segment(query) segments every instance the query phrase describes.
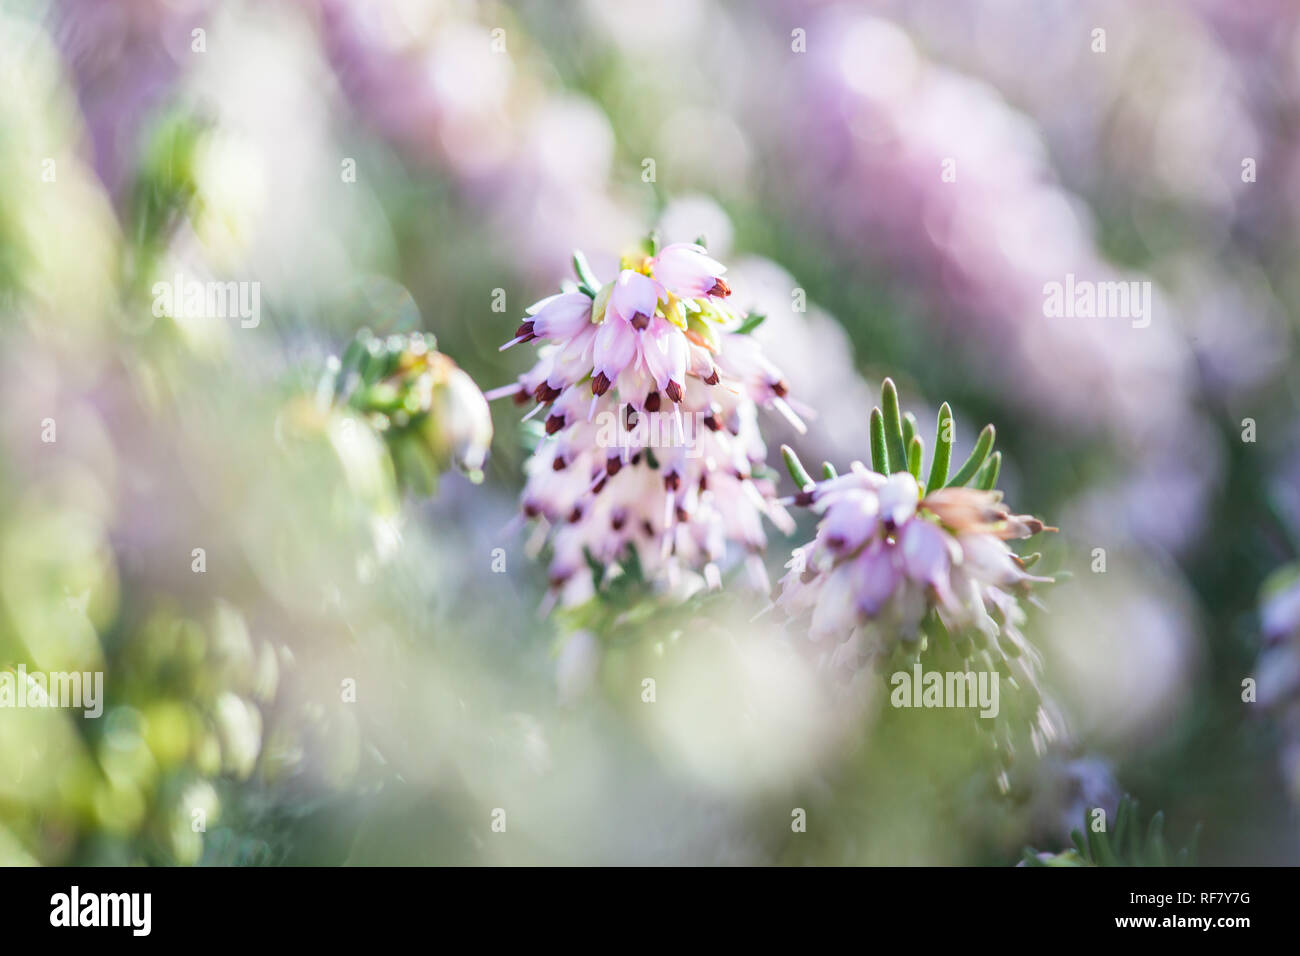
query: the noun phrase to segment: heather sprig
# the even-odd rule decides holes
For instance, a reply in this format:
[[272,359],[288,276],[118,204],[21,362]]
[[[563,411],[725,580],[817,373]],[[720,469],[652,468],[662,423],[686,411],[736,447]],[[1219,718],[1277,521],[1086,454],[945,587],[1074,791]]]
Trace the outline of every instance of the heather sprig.
[[995,430],[987,425],[967,460],[950,475],[954,422],[946,402],[939,410],[935,451],[927,478],[923,478],[924,445],[911,415],[901,414],[896,387],[885,379],[881,404],[870,412],[871,466],[855,460],[843,475],[826,462],[821,480],[814,480],[792,449],[782,448],[785,461],[798,490],[786,503],[809,508],[819,516],[815,539],[794,550],[775,603],[790,621],[823,647],[826,666],[852,672],[864,666],[895,672],[919,663],[933,670],[995,673],[1013,692],[1014,704],[999,717],[995,743],[1009,761],[1015,734],[1027,730],[1035,751],[1042,753],[1061,730],[1044,703],[1039,685],[1040,656],[1024,634],[1026,602],[1032,602],[1034,589],[1055,579],[1030,573],[1038,554],[1019,555],[1007,543],[1053,530],[1033,516],[1012,512],[995,486],[1002,458],[993,449]]
[[766,449],[758,423],[758,408],[774,408],[800,430],[804,424],[786,401],[787,384],[750,334],[758,321],[732,307],[724,267],[699,243],[673,243],[661,248],[654,236],[622,258],[617,275],[602,282],[580,252],[573,257],[576,280],[532,306],[504,349],[524,343],[541,342],[536,363],[513,383],[488,394],[534,405],[525,420],[545,412],[544,432],[526,463],[527,480],[520,500],[523,517],[539,523],[550,549],[549,600],[575,607],[594,597],[612,566],[629,564],[629,553],[646,583],[670,592],[720,586],[725,563],[742,559],[754,585],[765,590],[768,582],[760,556],[766,545],[764,518],[786,532],[793,527],[764,465]]

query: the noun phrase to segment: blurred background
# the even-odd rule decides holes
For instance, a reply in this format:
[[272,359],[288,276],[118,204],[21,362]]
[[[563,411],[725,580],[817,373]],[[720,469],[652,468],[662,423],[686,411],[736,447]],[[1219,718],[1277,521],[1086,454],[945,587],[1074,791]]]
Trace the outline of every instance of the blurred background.
[[[1295,801],[1300,664],[1261,670],[1260,586],[1297,556],[1300,527],[1296,336],[1300,299],[1300,9],[1286,0],[961,0],[864,3],[595,2],[0,0],[0,667],[105,672],[105,715],[0,708],[0,862],[12,864],[1016,863],[1026,845],[1057,851],[1090,808],[1132,792],[1179,840],[1200,822],[1202,863],[1300,863]],[[892,375],[930,440],[938,404],[953,403],[963,458],[984,421],[996,423],[1009,503],[1058,527],[1043,566],[1072,571],[1030,626],[1069,733],[998,793],[965,721],[944,712],[896,712],[829,687],[789,634],[742,596],[600,632],[537,614],[546,582],[513,521],[526,451],[515,406],[494,404],[495,436],[481,485],[451,470],[421,494],[396,481],[382,438],[311,401],[329,361],[365,326],[382,336],[423,331],[485,390],[512,381],[531,356],[499,350],[530,303],[553,292],[577,246],[608,279],[620,253],[654,227],[669,241],[706,236],[741,305],[770,315],[758,334],[812,420],[804,438],[765,418],[772,463],[780,441],[842,466],[867,454],[867,416],[883,376]],[[1067,278],[1151,283],[1151,322],[1045,316],[1044,285]],[[258,323],[158,314],[152,289],[177,275],[258,285]],[[1300,643],[1300,597],[1269,632],[1274,648]],[[768,567],[775,575],[808,530],[770,537]]]

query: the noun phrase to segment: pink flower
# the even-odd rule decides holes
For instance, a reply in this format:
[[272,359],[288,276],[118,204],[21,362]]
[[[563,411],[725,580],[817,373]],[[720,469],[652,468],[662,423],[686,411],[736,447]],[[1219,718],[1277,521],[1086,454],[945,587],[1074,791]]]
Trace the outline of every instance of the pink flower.
[[626,321],[637,331],[643,331],[647,326],[657,307],[660,291],[658,284],[646,275],[624,268],[615,281],[614,287],[609,299],[606,315],[612,314]]
[[822,514],[814,541],[795,551],[776,603],[793,618],[812,610],[811,637],[827,636],[828,621],[836,623],[835,637],[846,642],[868,623],[878,638],[877,647],[863,647],[864,654],[888,652],[895,641],[915,638],[923,618],[930,612],[953,634],[971,628],[1021,645],[1019,625],[1024,618],[1016,599],[1034,583],[1051,580],[1028,574],[1005,539],[1029,536],[1045,529],[1038,519],[1012,513],[1000,502],[1000,493],[952,486],[922,497],[916,479],[906,471],[883,476],[856,464],[850,473],[803,488],[795,500]]
[[564,293],[552,296],[536,304],[528,312],[533,317],[522,324],[517,335],[528,337],[544,338],[554,341],[566,341],[578,336],[592,323],[592,303],[589,297],[581,293]]
[[783,399],[787,389],[780,373],[748,335],[735,332],[742,319],[720,301],[731,292],[721,278],[724,268],[695,244],[675,244],[655,256],[628,257],[613,282],[602,284],[584,273],[582,291],[555,295],[534,305],[507,346],[544,339],[536,365],[491,397],[513,396],[518,404],[537,403],[530,415],[545,411],[545,438],[526,464],[527,480],[521,501],[524,517],[544,523],[551,552],[549,575],[554,598],[570,603],[587,600],[600,582],[591,576],[587,555],[608,565],[634,555],[647,580],[672,587],[693,574],[699,584],[718,585],[722,563],[743,559],[752,582],[766,590],[768,580],[758,555],[766,545],[765,520],[788,532],[793,527],[763,471],[767,451],[758,428],[758,407],[771,407],[803,427]]
[[695,298],[705,296],[725,297],[730,294],[730,289],[721,277],[726,268],[710,257],[702,246],[692,243],[676,243],[665,247],[659,255],[651,259],[651,266],[656,279],[669,291],[680,298]]

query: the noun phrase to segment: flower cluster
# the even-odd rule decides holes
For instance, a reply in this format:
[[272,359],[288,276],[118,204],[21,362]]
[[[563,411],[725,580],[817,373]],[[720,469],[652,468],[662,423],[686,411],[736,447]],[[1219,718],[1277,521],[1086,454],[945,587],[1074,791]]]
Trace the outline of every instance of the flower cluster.
[[800,490],[791,502],[810,508],[820,516],[815,539],[794,551],[776,603],[790,618],[809,618],[808,633],[813,640],[834,641],[825,658],[831,665],[855,669],[864,661],[887,667],[901,643],[905,653],[917,658],[933,642],[955,651],[960,668],[995,671],[1028,694],[1037,749],[1056,733],[1041,707],[1037,688],[1038,656],[1022,632],[1026,617],[1021,601],[1035,584],[1053,580],[1028,573],[1035,557],[1021,558],[1006,543],[1049,530],[1038,518],[1012,513],[994,488],[1000,464],[991,425],[983,431],[969,459],[949,478],[953,423],[947,404],[940,409],[932,467],[923,488],[921,474],[923,444],[912,417],[900,418],[894,384],[885,380],[882,405],[871,413],[872,468],[856,461],[844,476],[827,466],[827,478],[815,483],[789,448],[785,450],[787,462]]
[[949,632],[974,628],[990,639],[1003,638],[1024,646],[1018,627],[1024,618],[1016,597],[1032,583],[1051,580],[1031,575],[1005,541],[1028,537],[1045,529],[1038,519],[1009,512],[997,492],[965,487],[945,487],[923,494],[915,476],[905,471],[885,476],[856,463],[850,473],[815,484],[798,496],[821,515],[815,540],[794,552],[777,604],[793,615],[811,610],[810,636],[816,639],[838,636],[856,638],[842,646],[842,655],[891,650],[894,637],[916,637],[926,614],[933,610]]
[[768,583],[758,554],[765,547],[764,516],[784,529],[793,527],[765,473],[766,450],[757,424],[757,407],[775,407],[801,429],[803,425],[785,400],[786,382],[749,334],[761,318],[746,316],[730,306],[725,270],[700,244],[676,243],[659,250],[652,240],[643,251],[624,257],[618,275],[608,283],[598,282],[580,253],[574,259],[579,284],[533,305],[507,347],[536,340],[543,343],[536,363],[515,382],[488,395],[536,403],[528,417],[545,411],[545,436],[529,460],[521,506],[526,517],[545,521],[553,553],[548,574],[553,591],[569,605],[584,602],[596,585],[587,558],[604,567],[617,563],[631,550],[646,578],[672,587],[684,582],[682,572],[702,572],[704,581],[716,585],[729,544],[748,552],[747,567],[759,587]]
[[494,431],[486,400],[470,376],[436,348],[436,338],[430,333],[414,333],[380,338],[365,329],[358,332],[341,360],[332,359],[321,387],[323,400],[359,414],[387,444],[400,486],[422,494],[432,493],[440,473],[453,466],[478,483]]

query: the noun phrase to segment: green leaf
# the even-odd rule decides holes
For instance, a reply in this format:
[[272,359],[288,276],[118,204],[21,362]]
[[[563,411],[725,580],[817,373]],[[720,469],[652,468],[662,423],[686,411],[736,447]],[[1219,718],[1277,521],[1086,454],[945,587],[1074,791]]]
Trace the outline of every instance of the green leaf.
[[911,440],[917,433],[917,422],[915,417],[910,411],[904,413],[902,419],[902,429],[904,446],[910,448]]
[[872,409],[869,421],[872,467],[873,471],[882,474],[888,474],[888,452],[886,447],[885,428],[883,416],[879,407]]
[[1148,828],[1146,844],[1145,863],[1150,866],[1169,866],[1163,839],[1163,826],[1164,818],[1163,811],[1158,811],[1153,815]]
[[1139,805],[1138,801],[1127,796],[1121,798],[1121,805],[1127,804],[1129,817],[1128,836],[1128,845],[1122,849],[1128,859],[1135,861],[1139,860],[1142,847],[1142,830],[1139,821]]
[[907,452],[903,438],[897,389],[891,378],[886,378],[882,385],[882,400],[883,422],[888,454],[888,461],[891,472],[899,472],[907,470]]
[[949,487],[966,485],[976,474],[991,450],[995,439],[996,433],[994,427],[990,424],[983,429],[970,456],[948,483]]
[[992,454],[981,467],[975,478],[974,487],[980,490],[989,491],[994,490],[1000,469],[1001,459],[1001,451]]
[[924,449],[922,440],[919,436],[913,435],[910,440],[908,447],[908,470],[920,483]]
[[736,334],[750,334],[758,328],[767,318],[766,314],[760,313],[749,313],[736,330]]
[[835,468],[829,461],[825,461],[822,466],[824,477],[829,480],[838,477],[838,474]]
[[601,288],[601,283],[595,276],[584,254],[579,250],[575,250],[572,259],[575,272],[580,281],[579,289],[594,299],[597,291]]
[[796,486],[801,490],[805,489],[814,484],[812,479],[794,451],[787,445],[783,444],[780,449],[788,471]]
[[947,481],[953,443],[952,411],[947,402],[941,405],[938,414],[935,451],[926,488],[926,493],[932,492],[944,487]]
[[1112,867],[1121,865],[1119,858],[1111,847],[1108,833],[1104,830],[1100,832],[1090,832],[1089,839],[1094,851],[1093,855],[1095,860],[1102,866]]

